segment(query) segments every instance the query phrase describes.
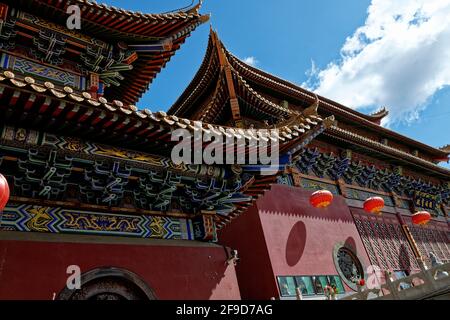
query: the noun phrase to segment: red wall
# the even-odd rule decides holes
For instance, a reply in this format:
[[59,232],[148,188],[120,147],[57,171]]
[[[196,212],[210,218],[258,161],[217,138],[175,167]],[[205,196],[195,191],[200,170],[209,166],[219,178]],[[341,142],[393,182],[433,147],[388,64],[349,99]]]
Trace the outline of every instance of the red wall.
[[135,273],[142,278],[153,291],[158,299],[241,299],[234,267],[225,265],[226,257],[225,248],[217,246],[205,247],[152,246],[113,244],[100,244],[37,242],[2,240],[0,244],[0,299],[52,299],[53,293],[57,294],[64,288],[67,277],[66,270],[67,266],[72,264],[80,266],[82,272],[101,267],[109,266],[123,268]]
[[258,201],[258,207],[266,241],[275,275],[337,275],[332,253],[334,246],[338,243],[350,243],[356,250],[364,265],[368,266],[369,260],[353,220],[350,210],[342,196],[335,196],[331,205],[325,209],[315,209],[309,203],[309,198],[312,192],[306,190],[279,185],[275,185],[263,198]]
[[[333,255],[334,246],[338,243],[349,243],[355,248],[365,268],[369,265],[369,260],[355,225],[350,211],[343,197],[335,196],[333,203],[327,209],[314,209],[309,203],[309,198],[312,192],[303,189],[280,185],[273,185],[271,190],[256,202],[256,206],[234,221],[219,234],[219,240],[223,243],[239,250],[242,261],[242,266],[238,266],[237,271],[242,297],[250,299],[267,298],[279,295],[278,287],[276,283],[276,276],[301,275],[338,275],[334,264]],[[255,283],[247,278],[260,277],[260,281]]]
[[274,280],[272,268],[257,208],[253,206],[237,219],[223,229],[219,233],[219,242],[237,250],[240,261],[236,267],[236,271],[239,283],[242,299],[269,299],[277,296],[277,288]]

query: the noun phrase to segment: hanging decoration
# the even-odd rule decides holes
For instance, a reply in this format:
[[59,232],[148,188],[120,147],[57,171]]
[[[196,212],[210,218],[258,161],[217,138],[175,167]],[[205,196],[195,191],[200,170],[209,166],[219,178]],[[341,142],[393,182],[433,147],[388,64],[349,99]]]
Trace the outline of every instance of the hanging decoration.
[[0,175],[0,213],[4,209],[6,205],[9,200],[10,195],[10,191],[8,183],[5,177],[1,174]]
[[320,190],[313,193],[310,198],[310,203],[313,207],[318,208],[324,208],[328,207],[331,203],[333,199],[333,195],[330,191],[326,190]]
[[381,214],[381,212],[384,207],[385,203],[383,198],[379,197],[370,197],[372,198],[368,198],[364,203],[363,207],[366,212],[376,214]]
[[416,225],[426,225],[431,219],[431,215],[429,212],[425,211],[421,211],[412,215],[412,222]]

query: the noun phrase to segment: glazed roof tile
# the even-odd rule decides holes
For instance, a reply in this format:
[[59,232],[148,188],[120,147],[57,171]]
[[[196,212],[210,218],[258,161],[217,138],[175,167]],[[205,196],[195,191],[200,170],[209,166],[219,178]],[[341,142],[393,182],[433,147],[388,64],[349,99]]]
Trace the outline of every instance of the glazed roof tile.
[[122,100],[129,104],[136,103],[147,90],[154,79],[194,30],[200,25],[209,20],[209,15],[203,15],[199,13],[200,3],[190,9],[177,12],[158,14],[146,14],[125,10],[86,0],[60,1],[54,0],[7,0],[9,5],[18,7],[22,10],[32,12],[45,12],[45,18],[64,25],[68,16],[67,9],[69,5],[78,5],[81,10],[82,28],[81,32],[109,43],[124,42],[128,45],[136,45],[152,43],[156,41],[170,41],[171,45],[160,52],[138,53],[138,59],[133,63],[134,69],[121,72],[125,79],[121,81],[120,86],[112,89],[106,87],[106,93],[113,98]]
[[[392,131],[379,125],[378,121],[379,121],[389,113],[385,108],[371,115],[365,115],[326,98],[319,96],[320,106],[328,108],[332,114],[341,114],[378,131],[406,142],[409,144],[419,147],[438,156],[444,157],[446,155],[440,150]],[[250,75],[261,82],[270,86],[274,86],[285,90],[296,96],[304,98],[309,101],[315,100],[315,94],[285,80],[276,77],[246,64],[230,53],[226,51],[230,61],[238,72],[242,74]]]
[[[284,126],[275,128],[279,131],[279,136],[275,131],[267,130],[268,134],[266,137],[259,135],[255,135],[255,130],[251,129],[243,129],[205,123],[191,120],[168,114],[162,111],[154,112],[148,109],[139,110],[135,105],[128,105],[118,100],[109,101],[103,97],[95,98],[88,92],[78,92],[70,87],[57,88],[53,83],[49,82],[39,83],[30,76],[20,79],[11,71],[4,71],[0,76],[0,85],[9,85],[21,90],[29,90],[36,93],[49,96],[59,100],[67,100],[77,105],[80,104],[100,110],[105,111],[112,115],[116,114],[128,116],[151,123],[156,123],[166,125],[169,129],[180,128],[186,128],[193,131],[200,129],[205,133],[209,133],[211,129],[219,135],[225,132],[233,135],[237,138],[245,137],[246,140],[258,140],[267,138],[274,140],[279,138],[282,143],[286,143],[297,138],[299,136],[291,133],[295,132],[301,134],[313,127],[323,123],[328,127],[332,125],[333,118],[326,119],[325,121],[317,115],[311,115],[307,117],[299,118],[297,122],[290,126]],[[143,122],[140,126],[144,126]]]
[[[196,101],[205,91],[219,68],[219,60],[215,51],[223,52],[237,82],[237,88],[244,88],[248,96],[258,98],[262,105],[270,106],[270,113],[275,114],[279,111],[290,116],[296,114],[294,110],[284,108],[257,93],[248,82],[256,83],[260,86],[277,90],[289,97],[304,101],[313,101],[317,99],[321,110],[327,110],[330,114],[338,115],[353,122],[364,126],[369,129],[374,130],[395,140],[400,140],[409,145],[433,155],[436,160],[445,160],[450,153],[445,149],[437,149],[394,132],[379,125],[380,122],[389,112],[384,108],[371,115],[366,115],[308,91],[288,81],[281,79],[247,64],[240,60],[228,51],[220,41],[213,41],[217,35],[211,29],[211,32],[205,57],[198,71],[191,82],[181,96],[169,110],[169,114],[183,115],[192,114],[191,110],[196,108]],[[405,152],[397,152],[397,156],[405,160],[413,158],[416,164],[427,163],[432,168],[442,168],[431,162]],[[384,145],[366,138],[365,146],[372,142],[371,146],[381,152],[386,151]],[[209,105],[202,112],[207,114],[209,119],[213,119],[214,113],[220,111],[220,107],[215,109]],[[265,108],[261,107],[259,112],[266,112]],[[354,136],[356,141],[361,141]]]
[[362,136],[344,129],[334,126],[328,129],[329,133],[335,134],[339,137],[346,138],[352,141],[357,141],[361,143],[370,148],[371,147],[382,151],[388,154],[406,159],[410,161],[432,170],[437,171],[449,177],[450,177],[450,170],[430,162],[422,159],[411,154],[390,146],[381,143]]

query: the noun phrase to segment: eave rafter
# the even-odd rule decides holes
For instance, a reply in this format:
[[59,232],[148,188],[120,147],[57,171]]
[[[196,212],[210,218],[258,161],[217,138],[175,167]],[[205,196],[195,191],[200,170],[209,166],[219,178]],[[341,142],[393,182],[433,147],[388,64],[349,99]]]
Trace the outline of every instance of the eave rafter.
[[213,41],[211,36],[208,41],[207,49],[202,64],[191,82],[186,89],[173,105],[169,111],[169,114],[179,115],[188,113],[197,99],[202,95],[209,85],[211,81],[217,74],[220,70],[218,58],[213,49]]
[[[159,138],[166,136],[166,141],[170,141],[170,132],[178,128],[187,129],[193,133],[198,129],[194,121],[167,114],[163,112],[153,112],[147,109],[141,110],[132,105],[127,105],[120,101],[115,100],[111,102],[104,98],[95,99],[87,92],[78,93],[69,87],[65,87],[62,91],[50,82],[39,84],[30,76],[23,79],[17,78],[13,72],[5,71],[0,76],[0,109],[3,115],[2,122],[13,120],[18,123],[30,121],[35,124],[52,126],[61,130],[75,128],[89,127],[98,132],[115,131],[126,134],[124,138],[133,136],[142,137],[155,137],[151,132],[159,132]],[[244,137],[247,141],[254,140],[279,139],[283,144],[295,139],[297,135],[291,135],[292,131],[305,133],[304,129],[312,129],[309,125],[318,125],[323,121],[316,113],[306,116],[298,117],[296,121],[276,127],[279,133],[271,133],[267,136],[254,136],[254,129],[245,129],[205,123],[200,123],[200,129],[205,133],[212,131],[221,134],[229,130],[237,138]],[[72,122],[80,124],[77,126],[67,124]],[[82,130],[74,130],[78,132],[82,133]],[[22,115],[16,118],[18,114]],[[105,133],[103,136],[108,137]]]
[[[434,161],[425,160],[418,155],[401,152],[396,153],[398,160],[420,167],[426,162],[427,167],[439,172],[448,171],[435,164],[440,161],[447,161],[449,154],[442,150],[434,148],[408,138],[380,126],[381,120],[388,115],[388,110],[383,108],[371,115],[365,115],[301,88],[287,81],[278,78],[246,64],[230,53],[220,41],[215,32],[211,30],[206,57],[216,54],[215,62],[222,56],[222,70],[217,63],[214,67],[217,73],[222,72],[225,67],[232,76],[232,81],[228,81],[227,86],[231,83],[238,99],[240,115],[255,119],[274,118],[273,124],[288,119],[292,119],[292,115],[298,113],[295,108],[286,108],[264,97],[251,87],[255,84],[260,88],[266,88],[280,93],[280,95],[297,102],[300,105],[313,102],[321,113],[334,115],[339,119],[344,119],[348,122],[363,125],[369,130],[374,130],[381,135],[390,137],[394,140],[402,140],[418,149],[430,154]],[[185,115],[188,104],[190,110],[196,108],[200,119],[216,123],[226,121],[223,117],[225,105],[223,94],[224,89],[219,87],[225,85],[222,81],[215,83],[211,90],[214,90],[212,95],[213,99],[205,107],[191,99],[187,101],[182,97],[191,92],[192,88],[198,87],[207,82],[208,73],[204,72],[212,65],[205,58],[200,69],[180,100],[168,111],[177,115]],[[390,151],[374,141],[370,145],[371,150],[376,150],[381,154]],[[354,144],[367,149],[368,145],[355,138]],[[180,101],[186,101],[185,105],[180,108]],[[328,133],[334,136],[338,134],[332,130]],[[201,93],[206,96],[206,90]]]
[[[299,116],[286,124],[276,127],[277,131],[266,131],[262,132],[252,129],[237,128],[201,123],[199,127],[191,120],[181,118],[161,112],[152,112],[148,110],[139,110],[134,106],[126,105],[119,101],[108,102],[105,98],[94,99],[87,92],[77,93],[67,86],[62,91],[49,82],[40,85],[30,77],[23,79],[18,78],[9,70],[0,75],[0,110],[1,118],[0,125],[11,125],[37,129],[71,137],[84,138],[114,146],[126,145],[133,150],[147,152],[162,155],[165,147],[168,151],[176,142],[171,142],[171,133],[178,128],[187,129],[192,135],[199,130],[204,134],[213,133],[223,137],[230,136],[236,139],[244,139],[246,150],[246,155],[253,152],[251,146],[257,145],[259,141],[265,141],[269,147],[271,143],[278,141],[282,152],[295,156],[298,149],[306,145],[317,135],[324,131],[330,124],[331,119],[323,119],[315,113]],[[241,187],[247,191],[246,197],[253,197],[270,187],[275,178],[267,180],[264,176],[257,176]],[[232,211],[238,213],[240,208],[245,208],[247,200],[239,201]],[[228,214],[217,217],[222,222],[233,216]],[[207,147],[210,143],[204,143],[203,148]]]
[[[220,115],[224,113],[222,109],[224,106],[223,100],[216,100],[220,92],[224,92],[224,85],[228,96],[228,101],[233,121],[238,126],[242,126],[242,115],[250,113],[260,114],[260,117],[275,119],[279,117],[287,117],[291,112],[287,109],[271,101],[257,93],[235,69],[228,59],[225,48],[219,39],[216,32],[211,29],[210,35],[206,52],[205,57],[199,70],[188,87],[169,111],[170,114],[179,115],[192,115],[190,110],[195,109],[200,110],[195,115],[195,119],[201,119],[207,121],[220,121]],[[201,96],[205,95],[208,88],[212,90],[209,95],[213,97],[206,105],[206,107],[198,100]],[[214,75],[217,79],[214,86],[208,86]],[[218,78],[216,74],[222,74]]]
[[237,96],[236,95],[236,89],[232,77],[231,71],[231,67],[224,53],[216,32],[211,30],[210,37],[211,37],[216,52],[219,59],[221,70],[225,76],[225,80],[228,91],[229,97],[229,103],[231,111],[232,119],[235,126],[239,127],[243,127],[240,108]]
[[216,119],[223,111],[221,107],[225,104],[228,98],[227,92],[225,86],[225,79],[224,75],[221,71],[218,77],[219,77],[217,81],[216,86],[212,95],[211,99],[204,108],[202,108],[194,118],[198,118],[202,121],[214,123]]
[[[65,1],[41,0],[5,0],[6,4],[12,8],[17,7],[33,14],[41,12],[45,13],[45,18],[61,26],[65,26],[68,16],[67,9],[69,5],[78,5],[81,10],[82,33],[111,44],[124,43],[131,49],[141,46],[132,70],[122,72],[121,82],[113,81],[111,86],[105,89],[105,96],[111,99],[119,99],[128,104],[134,104],[139,100],[159,73],[166,65],[193,31],[199,26],[209,20],[209,15],[203,15],[199,13],[200,3],[189,9],[182,11],[163,14],[146,14],[119,9],[94,2],[85,0]],[[162,49],[149,49],[156,43],[164,44]]]
[[349,131],[335,126],[329,129],[327,133],[339,139],[343,139],[347,141],[358,145],[373,151],[378,152],[385,154],[394,159],[402,159],[402,161],[406,162],[414,166],[418,166],[427,170],[432,170],[438,173],[444,177],[450,178],[450,170],[430,162],[417,157],[401,150],[385,145]]
[[[395,132],[380,126],[381,120],[389,114],[388,110],[383,108],[371,115],[365,115],[328,99],[319,96],[320,106],[321,110],[363,125],[368,129],[372,130],[397,140],[403,141],[419,149],[422,149],[431,154],[439,161],[447,159],[447,155],[441,150],[434,148],[399,134]],[[315,94],[285,80],[276,77],[246,64],[240,60],[231,53],[225,49],[226,55],[231,64],[235,69],[243,78],[259,84],[264,87],[277,91],[299,102],[305,101],[311,101],[315,99]],[[417,157],[418,160],[423,160]]]
[[[255,117],[265,119],[275,119],[288,117],[293,113],[288,109],[276,104],[265,98],[258,93],[233,69],[231,69],[232,82],[231,83],[235,91],[235,97],[242,106],[240,106],[239,112],[246,116],[251,117],[252,115]],[[200,108],[199,115],[194,117],[203,121],[215,123],[219,122],[225,110],[223,109],[226,102],[229,102],[233,99],[230,97],[225,72],[220,72],[219,79],[218,79],[211,99],[204,108]]]

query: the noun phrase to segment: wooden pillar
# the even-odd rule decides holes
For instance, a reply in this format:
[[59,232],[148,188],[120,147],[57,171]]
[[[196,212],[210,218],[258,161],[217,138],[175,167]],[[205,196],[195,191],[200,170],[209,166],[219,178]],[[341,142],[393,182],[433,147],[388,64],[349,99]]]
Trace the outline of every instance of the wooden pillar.
[[450,228],[450,209],[445,206],[443,202],[441,205],[442,210],[444,214],[444,216],[447,222],[447,224]]
[[301,187],[301,178],[299,170],[297,168],[290,166],[292,167],[288,167],[287,171],[292,175],[293,181],[295,187]]
[[399,205],[399,202],[397,197],[394,192],[391,192],[390,195],[393,201],[395,210],[396,216],[402,228],[401,228],[406,239],[415,256],[417,262],[421,270],[424,271],[426,270],[426,266],[425,266],[423,258],[421,255],[416,242],[415,241],[409,228],[398,209]]
[[345,198],[347,198],[347,191],[345,181],[344,182],[342,178],[341,178],[337,180],[337,184],[341,195]]
[[89,86],[90,86],[88,91],[90,92],[92,97],[95,99],[97,98],[97,94],[99,89],[100,81],[99,75],[95,73],[90,73],[89,82]]
[[2,21],[6,21],[8,14],[8,5],[3,3],[1,3],[0,6],[0,20]]

